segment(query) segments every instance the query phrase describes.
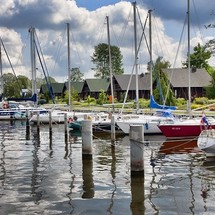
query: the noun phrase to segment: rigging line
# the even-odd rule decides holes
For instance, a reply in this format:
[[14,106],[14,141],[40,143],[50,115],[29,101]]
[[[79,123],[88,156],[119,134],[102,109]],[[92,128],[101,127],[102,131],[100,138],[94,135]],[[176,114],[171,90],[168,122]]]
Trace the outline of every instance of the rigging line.
[[[140,16],[139,10],[137,10],[138,15],[142,29],[143,32],[142,33],[144,37],[148,51],[150,54],[150,50],[148,42],[146,37],[145,30],[148,18],[149,18],[149,12],[147,13],[147,17],[146,17],[144,25],[142,23]],[[142,36],[141,37],[142,39]]]
[[[166,47],[167,47],[165,43],[165,40],[163,38],[159,37],[160,34],[159,33],[158,28],[159,30],[158,26],[157,19],[156,20],[154,15],[153,17],[153,21],[154,25],[153,26],[153,30],[157,33],[155,34],[160,48],[159,49],[156,45],[158,44],[156,43],[155,42],[156,51],[157,49],[157,53],[158,57],[160,55],[158,50],[162,50],[161,51],[163,57],[164,53],[163,48]],[[168,49],[164,49],[166,50],[168,51]],[[168,56],[170,56],[169,53],[168,54]],[[161,38],[162,39],[162,43],[161,40]]]
[[[118,45],[120,47],[121,47],[123,42],[124,42],[124,39],[125,33],[128,28],[129,18],[130,20],[132,10],[132,6],[131,5],[127,18],[125,23],[124,21],[124,25],[123,25],[119,35],[121,35],[123,36],[120,36],[120,40],[116,39]],[[114,30],[112,30],[114,33],[114,37],[116,38],[116,34],[115,34]],[[112,29],[112,27],[110,28]]]
[[60,42],[57,44],[59,44],[57,48],[57,52],[55,53],[57,53],[53,59],[54,59],[54,62],[53,67],[51,71],[54,71],[56,67],[57,63],[58,58],[59,60],[60,53],[62,49],[62,41],[63,41],[65,40],[61,40],[61,41],[59,39],[59,38],[63,38],[62,33],[58,36],[58,42],[59,40]]
[[[193,0],[192,0],[193,6],[195,13],[198,26],[198,31],[199,29],[201,41],[204,41],[202,34],[202,32],[200,27],[200,23],[199,19],[200,21],[197,11],[196,6]],[[197,34],[197,33],[196,32],[196,34]]]
[[[47,70],[47,68],[44,57],[42,50],[40,45],[39,40],[36,33],[35,31],[35,36],[37,41],[34,41],[36,49],[37,49],[37,51],[40,55],[39,55],[37,56],[41,59],[40,54],[41,55],[42,55],[42,60],[39,61],[42,62],[43,64],[43,72],[44,70],[47,74],[49,78],[48,68]],[[39,45],[39,50],[38,48]],[[44,69],[45,66],[45,71]],[[37,45],[38,43],[38,47]]]
[[6,55],[12,70],[18,85],[19,89],[21,90],[22,89],[17,77],[15,73],[15,71],[13,67],[10,59],[4,44],[1,37],[0,36],[0,40]]
[[71,35],[73,41],[74,41],[73,45],[74,44],[76,52],[77,52],[77,55],[81,65],[82,63],[81,59],[80,54],[77,47],[78,47],[73,33],[71,30]]
[[40,58],[40,54],[37,46],[35,42],[35,46],[37,53],[41,66],[44,73],[47,86],[52,100],[55,105],[54,98],[53,89],[52,88],[50,83],[49,85],[49,79],[48,81],[46,74],[45,76],[45,72],[41,57]]
[[[176,62],[177,57],[178,59],[179,50],[181,46],[183,36],[185,27],[186,26],[187,18],[187,14],[185,17],[184,24],[182,30],[181,36],[180,37],[179,44],[177,49],[176,54],[174,61],[173,68],[175,68]],[[166,103],[167,97],[170,90],[170,85],[172,78],[173,74],[173,70],[172,70],[169,81],[167,89],[167,93],[165,97],[164,104]]]

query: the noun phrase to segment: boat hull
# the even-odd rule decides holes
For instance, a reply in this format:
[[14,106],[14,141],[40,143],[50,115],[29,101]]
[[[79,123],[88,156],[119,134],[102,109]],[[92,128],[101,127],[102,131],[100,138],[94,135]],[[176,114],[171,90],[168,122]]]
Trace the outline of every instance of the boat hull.
[[[194,137],[198,137],[200,135],[201,131],[206,129],[206,127],[202,125],[197,124],[195,125],[191,125],[187,124],[183,125],[167,125],[163,124],[158,126],[161,131],[165,137],[173,139],[176,138],[181,138]],[[215,128],[215,125],[211,125],[212,128]]]
[[162,133],[160,129],[159,129],[157,125],[158,125],[158,122],[154,123],[139,122],[137,121],[131,122],[127,121],[129,122],[123,121],[118,121],[116,122],[119,127],[123,132],[123,133],[128,134],[129,134],[131,124],[132,125],[142,125],[144,129],[144,134],[160,134]]
[[215,129],[207,129],[209,130],[205,130],[201,132],[198,138],[197,143],[198,147],[208,155],[206,156],[213,156],[214,158],[215,154]]

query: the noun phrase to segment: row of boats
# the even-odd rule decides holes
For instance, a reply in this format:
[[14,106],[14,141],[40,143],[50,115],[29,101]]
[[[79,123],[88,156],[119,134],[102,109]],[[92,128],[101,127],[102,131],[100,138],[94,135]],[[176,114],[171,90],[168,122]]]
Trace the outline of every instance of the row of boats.
[[83,120],[87,118],[92,120],[93,132],[111,132],[112,118],[114,118],[115,130],[119,133],[129,134],[130,129],[130,125],[134,124],[137,125],[142,125],[144,128],[144,134],[163,134],[168,139],[197,138],[198,138],[198,145],[200,148],[208,153],[215,153],[215,117],[206,117],[205,115],[193,117],[177,116],[173,115],[171,110],[158,110],[152,114],[124,114],[99,112],[95,113],[91,112],[80,112],[56,110],[49,110],[39,107],[33,107],[29,105],[24,105],[17,102],[4,103],[2,102],[0,109],[0,120],[16,120],[28,118],[30,122],[35,123],[46,123],[50,123],[50,112],[52,123],[65,123],[65,115],[66,113],[69,128],[75,130],[81,130]]

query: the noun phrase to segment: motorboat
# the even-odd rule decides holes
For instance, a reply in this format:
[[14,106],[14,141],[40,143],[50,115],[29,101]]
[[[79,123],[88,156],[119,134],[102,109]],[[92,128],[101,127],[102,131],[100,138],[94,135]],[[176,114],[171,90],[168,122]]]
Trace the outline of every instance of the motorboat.
[[198,147],[208,155],[206,156],[210,156],[215,157],[215,129],[205,129],[207,130],[203,130],[200,134],[198,138],[197,143]]

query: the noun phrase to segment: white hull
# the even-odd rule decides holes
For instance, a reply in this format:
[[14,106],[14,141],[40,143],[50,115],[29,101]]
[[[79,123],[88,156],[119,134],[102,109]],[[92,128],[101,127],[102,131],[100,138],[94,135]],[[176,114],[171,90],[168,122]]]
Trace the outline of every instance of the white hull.
[[142,125],[144,128],[144,134],[162,134],[162,133],[158,126],[161,121],[172,120],[172,118],[155,116],[147,115],[137,115],[133,117],[132,117],[129,119],[119,119],[115,121],[118,126],[125,134],[129,134],[130,129],[130,125]]
[[[51,112],[51,117],[52,123],[58,123],[56,124],[64,123],[65,121],[65,114],[67,114],[67,120],[69,121],[70,116],[72,119],[75,115],[78,119],[83,119],[85,115],[91,115],[91,113],[74,112],[70,112],[64,111],[55,110]],[[39,123],[41,123],[48,124],[50,121],[50,117],[49,113],[45,113],[47,114],[39,114],[39,118],[38,119],[37,114],[33,115],[30,120],[30,122],[35,123],[37,123],[39,119]]]
[[42,108],[34,108],[29,107],[27,108],[20,108],[14,109],[16,108],[10,109],[0,109],[0,120],[17,120],[26,119],[28,114],[28,117],[38,112],[41,113],[39,112],[43,113],[47,112],[47,110]]
[[215,129],[210,129],[202,131],[198,138],[197,143],[198,147],[203,151],[206,152],[207,156],[215,156]]

